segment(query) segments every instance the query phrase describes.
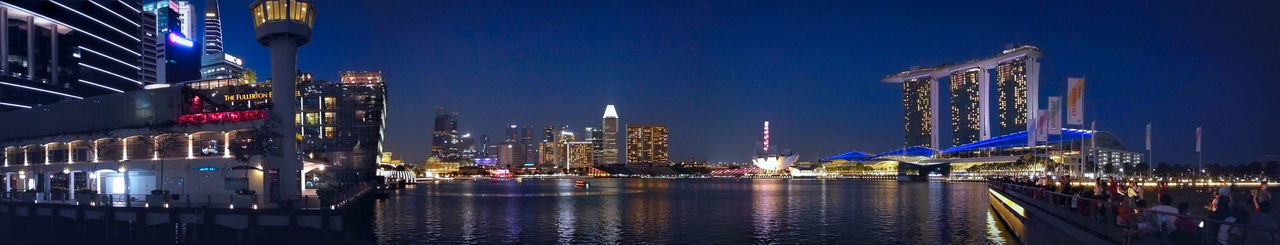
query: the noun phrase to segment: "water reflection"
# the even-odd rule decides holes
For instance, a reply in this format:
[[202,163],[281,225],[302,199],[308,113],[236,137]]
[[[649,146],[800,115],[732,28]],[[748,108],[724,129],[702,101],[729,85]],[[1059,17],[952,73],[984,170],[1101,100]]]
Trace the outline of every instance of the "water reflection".
[[985,186],[980,183],[910,183],[822,180],[621,179],[591,179],[591,189],[574,188],[572,180],[479,181],[452,181],[422,184],[396,193],[393,198],[377,203],[373,228],[379,244],[429,243],[611,243],[780,243],[784,244],[807,243],[882,244],[958,243],[963,244],[1012,242],[1002,223],[991,215],[987,202]]

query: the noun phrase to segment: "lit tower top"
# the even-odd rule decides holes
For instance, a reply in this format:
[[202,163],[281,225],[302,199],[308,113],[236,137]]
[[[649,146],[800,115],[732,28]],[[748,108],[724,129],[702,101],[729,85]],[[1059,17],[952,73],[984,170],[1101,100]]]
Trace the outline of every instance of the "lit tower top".
[[763,149],[766,155],[767,153],[768,155],[769,143],[769,123],[768,121],[764,121],[763,134]]
[[281,135],[279,143],[280,158],[268,158],[265,164],[266,171],[278,171],[280,180],[276,186],[267,186],[268,189],[279,189],[270,200],[279,200],[295,198],[301,194],[300,184],[302,164],[298,159],[296,145],[299,131],[294,118],[297,106],[295,96],[297,76],[296,69],[298,47],[306,44],[311,40],[315,8],[311,0],[258,0],[250,6],[252,13],[256,39],[264,46],[269,47],[271,61],[272,97],[271,119],[277,126],[277,134]]
[[606,110],[603,116],[603,118],[618,118],[618,115],[613,105],[607,105]]

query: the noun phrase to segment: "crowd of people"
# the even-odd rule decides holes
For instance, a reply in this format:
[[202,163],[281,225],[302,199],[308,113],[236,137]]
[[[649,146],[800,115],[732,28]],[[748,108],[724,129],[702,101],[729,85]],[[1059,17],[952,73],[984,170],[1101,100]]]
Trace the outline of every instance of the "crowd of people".
[[[1265,181],[1257,188],[1246,191],[1233,185],[1226,185],[1208,191],[1209,205],[1205,206],[1208,215],[1193,215],[1190,204],[1185,201],[1178,202],[1175,207],[1168,183],[1159,181],[1154,188],[1156,205],[1149,207],[1152,203],[1147,200],[1147,188],[1139,182],[1116,178],[1089,180],[1075,180],[1070,175],[1033,177],[1017,176],[996,177],[990,181],[1016,186],[1005,190],[1018,192],[1039,201],[1070,210],[1103,223],[1113,224],[1123,230],[1122,244],[1130,244],[1139,239],[1162,239],[1175,244],[1280,244],[1280,223],[1271,216],[1270,192]],[[1092,181],[1092,188],[1086,187]]]

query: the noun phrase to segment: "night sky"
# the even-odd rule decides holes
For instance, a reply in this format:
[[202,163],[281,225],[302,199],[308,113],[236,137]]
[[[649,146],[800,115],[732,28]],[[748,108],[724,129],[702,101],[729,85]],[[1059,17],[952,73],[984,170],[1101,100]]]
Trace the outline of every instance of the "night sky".
[[[1065,93],[1066,77],[1087,76],[1085,122],[1096,120],[1100,129],[1117,133],[1132,151],[1142,150],[1144,124],[1153,121],[1156,162],[1195,163],[1194,127],[1204,126],[1204,162],[1247,163],[1266,153],[1280,153],[1280,100],[1275,97],[1280,88],[1280,2],[1258,1],[1226,6],[1214,1],[1116,3],[1109,1],[1082,3],[973,2],[969,1],[867,3],[799,1],[756,2],[752,1],[351,1],[319,0],[313,42],[300,49],[299,69],[335,81],[342,70],[383,70],[390,92],[386,148],[412,163],[427,158],[435,105],[460,113],[460,129],[500,141],[504,125],[514,122],[524,125],[566,124],[579,133],[585,126],[599,126],[605,104],[616,104],[622,124],[655,122],[669,124],[671,160],[746,161],[759,140],[762,121],[771,121],[771,145],[793,150],[809,161],[851,150],[882,152],[903,145],[903,115],[900,86],[878,82],[881,77],[917,66],[930,66],[992,56],[1009,44],[1028,44],[1042,48],[1042,98]],[[269,76],[268,51],[253,39],[247,0],[222,0],[227,51],[240,56],[263,77]]]

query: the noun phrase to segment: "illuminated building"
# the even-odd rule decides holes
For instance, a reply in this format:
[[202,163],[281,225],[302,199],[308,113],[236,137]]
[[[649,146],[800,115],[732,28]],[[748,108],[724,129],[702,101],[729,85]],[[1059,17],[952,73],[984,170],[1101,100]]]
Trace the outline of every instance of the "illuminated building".
[[[264,164],[270,172],[278,174],[272,178],[290,180],[297,180],[303,165],[298,161],[296,135],[300,131],[290,119],[298,107],[294,95],[296,90],[297,52],[299,47],[310,42],[314,17],[316,11],[311,1],[307,0],[258,0],[250,6],[255,31],[255,37],[261,45],[269,47],[271,60],[272,92],[272,121],[277,124],[275,128],[280,144],[280,157],[268,161]],[[270,193],[286,198],[299,195],[298,183],[294,181],[281,181],[268,187],[272,190]]]
[[974,68],[953,73],[950,77],[950,93],[952,136],[952,145],[962,145],[983,139],[982,134],[984,120],[987,115],[980,105],[984,100],[979,97],[983,95],[984,86],[980,79],[985,76],[985,70]]
[[939,115],[941,78],[947,78],[951,113],[951,145],[955,146],[988,139],[993,135],[991,121],[990,89],[991,79],[988,70],[995,69],[998,95],[999,133],[1027,130],[1027,118],[1034,118],[1038,106],[1039,58],[1041,54],[1038,48],[1031,46],[1021,46],[1005,50],[994,56],[962,63],[923,68],[915,68],[887,76],[880,81],[888,83],[902,83],[905,126],[905,146],[924,146],[936,149],[941,148]]
[[793,165],[798,159],[798,155],[770,155],[768,156],[760,157],[752,159],[752,163],[758,168],[763,170],[774,171],[784,170]]
[[935,81],[930,77],[923,77],[909,79],[902,83],[903,94],[905,130],[905,146],[920,146],[931,147],[938,146],[938,135],[933,133],[938,129],[935,128],[937,121],[937,89],[935,86]]
[[1030,93],[1039,90],[1032,86],[1038,86],[1038,84],[1028,82],[1028,65],[1039,66],[1024,56],[999,63],[996,67],[996,86],[998,93],[997,98],[999,121],[999,134],[1005,134],[1027,130],[1028,115],[1037,108],[1035,101],[1039,97],[1034,93]]
[[516,159],[524,165],[533,165],[538,163],[537,146],[536,142],[533,140],[534,134],[534,126],[525,126],[520,129],[520,142],[521,148],[518,148],[523,151],[523,156]]
[[668,130],[666,125],[660,124],[628,124],[626,128],[627,150],[626,148],[627,164],[633,164],[646,163],[658,165],[665,165],[669,164],[668,151]]
[[619,154],[618,139],[618,134],[619,130],[618,125],[618,115],[614,106],[612,105],[607,105],[602,120],[602,140],[601,161],[598,163],[602,165],[614,164],[618,163]]
[[143,27],[135,18],[123,18],[116,15],[129,16],[139,16],[134,10],[141,6],[136,3],[114,1],[97,6],[80,1],[66,0],[46,1],[0,1],[0,27],[5,28],[6,37],[0,40],[0,57],[8,57],[0,63],[0,73],[6,74],[0,80],[0,112],[24,109],[66,101],[72,101],[95,96],[118,93],[140,89],[150,81],[139,79],[144,74],[139,66]]
[[603,130],[599,127],[585,127],[584,132],[584,141],[588,142],[592,144],[592,163],[602,163],[604,156]]
[[461,139],[458,130],[457,113],[445,111],[443,107],[437,107],[432,134],[431,156],[447,162],[455,162],[463,159],[459,145]]
[[207,55],[219,53],[224,53],[221,23],[220,17],[221,18],[218,0],[206,0],[206,4],[204,18],[204,41],[203,39],[204,50],[203,54]]
[[295,118],[302,134],[302,140],[299,151],[307,158],[331,163],[337,167],[349,167],[355,169],[369,169],[375,166],[376,154],[383,151],[383,146],[387,99],[387,91],[382,79],[377,79],[372,82],[347,82],[353,77],[380,76],[380,72],[361,72],[346,71],[338,73],[342,79],[336,82],[312,79],[312,74],[300,73],[298,86],[301,105]]
[[190,11],[190,4],[185,2],[169,1],[160,1],[144,4],[142,10],[154,14],[156,18],[156,35],[157,41],[156,45],[157,83],[176,84],[182,82],[196,80],[200,78],[201,55],[204,49],[197,47],[196,42],[183,26],[182,8]]
[[211,54],[204,55],[201,61],[200,75],[202,79],[233,78],[240,77],[243,71],[243,59],[224,53],[213,53]]
[[593,156],[594,152],[593,145],[591,142],[583,141],[574,141],[570,142],[565,142],[564,147],[566,150],[566,169],[572,169],[594,166]]

